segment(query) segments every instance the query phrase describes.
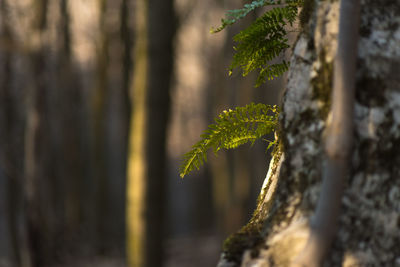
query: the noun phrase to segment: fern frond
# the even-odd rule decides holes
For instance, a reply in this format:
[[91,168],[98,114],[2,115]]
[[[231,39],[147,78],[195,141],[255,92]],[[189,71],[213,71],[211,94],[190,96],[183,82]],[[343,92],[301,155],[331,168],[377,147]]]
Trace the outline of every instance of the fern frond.
[[209,125],[207,130],[201,135],[201,140],[194,145],[191,150],[183,156],[183,161],[179,171],[182,178],[193,170],[197,169],[207,161],[207,152],[211,149],[216,153],[221,149],[232,149],[249,142],[252,144],[258,139],[269,133],[273,132],[277,124],[277,119],[279,111],[277,106],[271,106],[263,104],[256,104],[252,103],[244,107],[238,107],[234,110],[224,110],[215,120],[215,124]]
[[289,63],[284,60],[283,61],[282,63],[281,63],[263,66],[260,70],[259,75],[256,81],[256,87],[260,86],[261,84],[265,83],[266,79],[271,80],[284,74],[289,68]]
[[[285,4],[290,7],[294,7],[296,11],[298,6],[302,5],[304,0],[288,0],[284,1],[280,0],[254,0],[250,3],[245,5],[240,9],[228,10],[225,15],[225,18],[221,19],[221,25],[216,28],[212,27],[210,31],[212,33],[216,33],[221,31],[227,27],[233,24],[247,16],[250,12],[258,8],[266,6],[273,6]],[[289,22],[292,23],[296,18],[297,12],[293,12],[287,17]]]
[[281,4],[281,1],[267,0],[254,0],[249,4],[245,4],[242,9],[228,10],[225,15],[225,18],[221,19],[221,24],[219,27],[215,28],[211,28],[210,32],[212,33],[216,33],[221,31],[228,26],[233,24],[239,20],[242,19],[252,11],[258,8],[268,5],[272,5]]
[[283,7],[277,7],[270,10],[265,13],[248,27],[235,36],[234,40],[237,44],[234,48],[236,52],[229,70],[231,74],[233,69],[238,67],[242,69],[243,76],[248,75],[251,71],[258,70],[259,74],[256,84],[257,87],[262,84],[266,79],[270,80],[283,74],[288,68],[288,63],[284,61],[278,64],[270,64],[272,60],[282,54],[289,45],[286,36],[287,33],[285,27],[287,23],[291,24],[296,20],[298,4],[289,4]]

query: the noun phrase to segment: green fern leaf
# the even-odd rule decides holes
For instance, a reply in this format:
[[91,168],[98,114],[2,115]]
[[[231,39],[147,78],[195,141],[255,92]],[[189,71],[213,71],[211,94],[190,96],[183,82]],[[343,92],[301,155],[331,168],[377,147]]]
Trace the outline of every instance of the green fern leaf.
[[194,145],[190,151],[183,156],[183,161],[179,171],[182,178],[195,169],[199,169],[207,160],[207,152],[212,149],[216,153],[222,149],[232,149],[249,142],[252,144],[258,139],[275,130],[277,123],[277,119],[279,111],[277,106],[271,106],[263,104],[256,104],[252,103],[244,107],[238,107],[234,110],[224,110],[215,120],[215,124],[210,124],[201,136],[201,140]]
[[222,21],[221,26],[216,29],[212,28],[211,32],[215,33],[220,31],[244,17],[250,12],[257,8],[269,5],[276,6],[267,11],[247,28],[243,30],[234,37],[235,44],[235,53],[232,63],[229,68],[229,75],[232,74],[233,69],[240,68],[244,77],[251,72],[257,70],[259,74],[256,84],[256,88],[267,80],[270,80],[281,75],[288,70],[288,63],[284,61],[277,64],[271,64],[271,61],[283,54],[285,50],[289,47],[286,28],[287,23],[292,25],[297,17],[299,7],[303,5],[304,0],[288,0],[284,1],[264,0],[255,0],[249,4],[245,4],[243,8],[234,10],[229,10]]
[[297,5],[291,4],[282,7],[277,7],[272,9],[256,20],[250,26],[239,33],[234,37],[234,41],[238,44],[234,47],[236,52],[229,70],[231,74],[234,68],[241,68],[243,76],[248,75],[251,71],[258,70],[259,74],[256,84],[256,87],[262,84],[266,79],[270,80],[283,74],[289,68],[288,63],[284,61],[277,64],[271,64],[271,61],[284,53],[289,46],[285,27],[287,23],[292,24],[296,18],[297,14]]
[[233,24],[239,20],[242,19],[252,11],[258,8],[268,5],[274,5],[281,4],[281,1],[267,0],[255,0],[250,3],[251,4],[246,4],[240,9],[230,10],[225,14],[225,18],[221,19],[221,24],[219,27],[215,28],[211,28],[210,32],[212,33],[216,33],[221,31],[228,26]]
[[256,81],[256,87],[260,86],[261,84],[265,83],[266,79],[271,80],[282,75],[289,69],[289,63],[283,60],[283,62],[281,63],[263,66],[260,69],[259,75]]

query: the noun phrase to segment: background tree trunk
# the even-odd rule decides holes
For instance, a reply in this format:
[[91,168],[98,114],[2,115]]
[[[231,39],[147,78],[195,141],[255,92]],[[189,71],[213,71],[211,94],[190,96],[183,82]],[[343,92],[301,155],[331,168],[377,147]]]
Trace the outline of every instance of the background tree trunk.
[[142,0],[136,2],[136,39],[134,77],[132,96],[132,106],[130,142],[130,149],[128,161],[127,212],[127,229],[128,233],[127,248],[128,266],[163,266],[163,245],[165,225],[164,220],[166,185],[166,136],[170,105],[170,90],[173,65],[173,53],[172,44],[175,28],[173,6],[173,0]]
[[[50,159],[49,140],[49,126],[48,97],[46,80],[48,66],[46,60],[46,47],[45,36],[48,25],[48,20],[47,16],[48,4],[47,0],[43,0],[33,3],[33,14],[28,44],[28,63],[32,75],[31,80],[32,82],[28,88],[26,96],[26,115],[27,121],[25,133],[25,154],[24,177],[24,210],[26,214],[26,226],[28,246],[30,254],[30,262],[27,266],[37,267],[42,266],[55,255],[50,254],[52,245],[54,230],[51,219],[55,217],[51,208],[52,201],[48,198],[51,186],[49,168]],[[51,205],[43,205],[48,202]]]
[[[17,123],[18,117],[17,106],[14,100],[14,94],[12,88],[12,62],[15,54],[7,50],[0,50],[0,56],[2,63],[0,73],[0,106],[2,106],[0,120],[1,125],[0,136],[1,143],[0,156],[0,161],[3,162],[1,170],[1,187],[3,189],[0,195],[5,196],[0,202],[3,216],[1,216],[1,231],[0,235],[3,239],[0,244],[3,254],[0,258],[6,258],[10,264],[20,264],[20,243],[18,229],[19,222],[18,219],[18,211],[21,209],[22,197],[20,186],[21,184],[22,174],[19,170],[21,169],[21,161],[17,160],[21,152],[18,145],[16,145],[18,141],[13,138],[18,132]],[[12,28],[8,20],[9,16],[8,11],[9,7],[7,1],[0,2],[0,9],[1,23],[0,34],[4,43],[13,43]]]
[[[322,137],[329,116],[332,82],[333,60],[336,54],[339,11],[339,2],[316,1],[309,21],[300,35],[293,52],[287,88],[284,96],[279,135],[281,144],[270,165],[269,180],[261,192],[260,199],[255,215],[249,224],[225,243],[225,251],[219,266],[246,266],[257,263],[263,266],[288,266],[303,248],[310,230],[309,223],[314,213],[321,186],[321,173]],[[399,256],[400,230],[398,223],[399,217],[400,184],[398,180],[400,156],[397,152],[397,147],[400,143],[400,97],[399,90],[400,78],[396,71],[400,65],[399,29],[400,9],[394,1],[361,1],[361,19],[356,83],[354,148],[352,154],[350,173],[342,200],[342,211],[339,218],[339,231],[324,266],[396,266],[400,260]]]

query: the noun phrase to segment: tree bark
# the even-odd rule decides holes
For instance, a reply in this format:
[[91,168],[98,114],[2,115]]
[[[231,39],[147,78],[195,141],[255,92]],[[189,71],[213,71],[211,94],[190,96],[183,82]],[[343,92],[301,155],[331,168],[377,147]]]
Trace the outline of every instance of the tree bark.
[[354,130],[353,121],[354,110],[356,63],[357,55],[359,23],[359,15],[360,5],[359,0],[352,1],[340,1],[339,29],[337,54],[334,63],[332,99],[331,116],[330,121],[326,127],[326,137],[324,141],[324,163],[322,171],[322,181],[321,192],[314,216],[311,221],[311,232],[305,247],[296,260],[294,266],[319,266],[328,252],[336,233],[338,219],[344,185],[349,172],[350,161],[353,149],[353,134]]
[[[399,217],[400,184],[398,180],[400,156],[395,149],[400,143],[400,95],[398,91],[400,79],[395,70],[400,66],[400,52],[398,46],[400,35],[397,27],[400,16],[400,9],[394,1],[383,0],[379,1],[363,0],[361,4],[361,18],[360,22],[357,61],[354,110],[354,148],[347,163],[351,165],[341,201],[341,213],[339,219],[337,236],[323,266],[396,266],[400,260],[398,247],[400,230],[397,224]],[[287,88],[284,96],[282,109],[280,137],[281,146],[274,158],[284,155],[284,159],[278,164],[274,160],[270,165],[270,170],[276,173],[269,178],[277,183],[275,191],[273,186],[263,190],[260,196],[261,200],[255,213],[257,217],[240,232],[241,238],[236,238],[238,234],[225,244],[225,250],[219,266],[289,266],[303,249],[312,230],[312,218],[320,194],[332,194],[321,188],[321,174],[325,166],[320,164],[323,153],[323,133],[332,115],[328,115],[332,101],[331,90],[333,83],[333,62],[337,49],[339,9],[338,2],[316,1],[309,21],[300,35],[293,51]],[[234,250],[235,245],[242,245],[242,249]],[[254,238],[254,232],[258,233],[259,239]],[[347,52],[353,53],[350,48]]]

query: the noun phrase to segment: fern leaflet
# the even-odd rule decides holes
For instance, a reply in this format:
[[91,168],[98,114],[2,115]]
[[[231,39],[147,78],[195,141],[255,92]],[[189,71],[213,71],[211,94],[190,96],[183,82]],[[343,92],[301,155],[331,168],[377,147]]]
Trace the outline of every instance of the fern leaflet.
[[197,169],[207,161],[207,152],[211,149],[216,153],[222,149],[232,149],[249,142],[252,144],[258,139],[275,130],[277,123],[277,119],[279,111],[277,106],[271,106],[263,104],[256,104],[252,103],[243,107],[238,107],[234,110],[229,109],[222,112],[215,120],[215,124],[209,125],[207,130],[201,135],[201,140],[192,147],[192,150],[185,154],[179,171],[182,178],[193,170]]
[[264,83],[266,79],[270,80],[281,75],[288,70],[289,65],[286,61],[276,64],[270,64],[272,60],[282,54],[289,45],[286,36],[287,33],[285,27],[287,23],[291,24],[295,21],[297,13],[297,6],[292,4],[281,7],[276,7],[267,12],[255,21],[247,28],[242,31],[235,36],[234,40],[237,44],[234,49],[236,50],[232,63],[229,69],[231,74],[233,69],[238,67],[242,69],[243,76],[248,75],[251,71],[258,70],[259,74],[256,84],[256,87]]
[[258,8],[268,5],[273,5],[282,3],[280,2],[282,1],[266,0],[254,0],[249,4],[245,4],[243,8],[239,9],[232,10],[228,10],[225,15],[225,18],[221,19],[221,24],[219,27],[215,28],[211,28],[210,32],[212,33],[216,33],[221,31],[228,26],[233,24],[247,15],[252,11]]
[[229,74],[232,74],[233,69],[237,68],[241,68],[243,76],[248,75],[251,71],[258,70],[259,74],[255,87],[259,86],[267,80],[271,80],[281,75],[288,70],[289,65],[286,61],[276,64],[272,64],[271,61],[281,55],[289,46],[286,36],[287,32],[285,27],[288,24],[292,25],[297,17],[298,9],[302,4],[304,0],[288,0],[284,1],[264,0],[257,0],[249,4],[245,4],[243,9],[231,10],[226,13],[226,18],[222,19],[222,23],[220,27],[210,30],[215,33],[234,23],[245,16],[254,9],[268,5],[276,6],[267,11],[247,28],[238,33],[234,38],[236,45],[234,48],[235,52],[232,63],[229,68]]

